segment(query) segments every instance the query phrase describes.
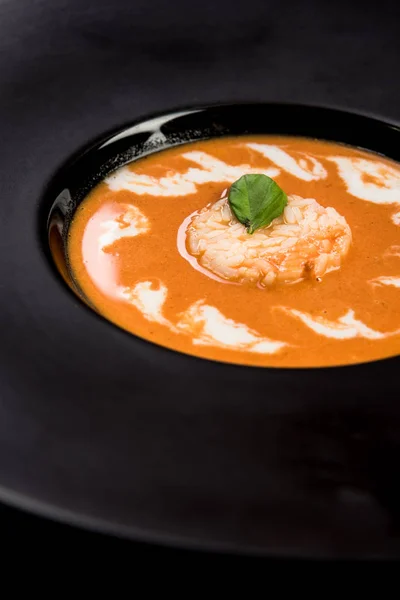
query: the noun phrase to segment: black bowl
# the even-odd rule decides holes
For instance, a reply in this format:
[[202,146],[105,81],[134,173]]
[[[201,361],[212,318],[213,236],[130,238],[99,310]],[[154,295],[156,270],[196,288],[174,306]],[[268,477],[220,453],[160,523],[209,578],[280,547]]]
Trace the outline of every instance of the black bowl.
[[129,161],[166,147],[213,136],[265,133],[298,135],[354,144],[399,160],[400,131],[395,126],[362,116],[329,109],[285,104],[252,104],[200,108],[154,117],[107,135],[73,157],[52,180],[39,211],[39,228],[47,287],[41,301],[45,307],[45,331],[30,334],[40,355],[41,380],[32,393],[35,414],[41,414],[43,427],[51,433],[51,447],[24,443],[24,451],[30,450],[29,462],[39,468],[30,478],[17,478],[18,491],[46,504],[45,512],[73,521],[131,537],[212,549],[314,556],[367,556],[398,551],[397,530],[399,492],[397,486],[400,452],[400,409],[396,400],[399,357],[341,368],[289,369],[252,368],[216,363],[173,352],[138,338],[112,325],[79,301],[60,278],[51,262],[47,241],[48,227],[56,220],[62,224],[64,240],[75,209],[91,187],[112,170]]

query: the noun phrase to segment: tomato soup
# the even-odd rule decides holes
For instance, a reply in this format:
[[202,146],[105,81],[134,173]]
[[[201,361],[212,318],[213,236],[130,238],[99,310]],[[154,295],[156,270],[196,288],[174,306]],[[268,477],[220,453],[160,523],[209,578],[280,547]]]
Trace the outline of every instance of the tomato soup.
[[[69,231],[68,252],[71,273],[86,301],[107,319],[135,335],[171,349],[209,359],[246,365],[277,367],[312,367],[341,365],[370,361],[399,354],[400,342],[400,166],[387,158],[352,147],[312,139],[269,136],[243,136],[195,142],[158,152],[120,168],[95,187],[78,207]],[[231,212],[227,198],[232,184],[245,174],[266,174],[286,192],[289,201],[282,215],[250,236]]]

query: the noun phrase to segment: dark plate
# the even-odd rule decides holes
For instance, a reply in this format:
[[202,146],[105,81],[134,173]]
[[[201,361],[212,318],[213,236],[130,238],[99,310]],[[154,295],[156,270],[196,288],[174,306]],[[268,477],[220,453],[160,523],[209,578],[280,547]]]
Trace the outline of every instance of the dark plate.
[[[242,368],[199,360],[159,348],[131,336],[98,317],[69,292],[48,261],[42,234],[52,194],[60,184],[73,185],[73,169],[54,176],[70,157],[99,135],[154,112],[166,112],[173,107],[253,100],[339,105],[366,112],[379,112],[390,122],[398,119],[396,64],[399,40],[395,15],[383,0],[378,16],[370,16],[364,2],[357,10],[346,4],[346,25],[336,37],[341,6],[321,9],[311,3],[302,17],[293,3],[248,2],[232,11],[230,3],[201,2],[201,8],[178,1],[172,14],[164,2],[71,0],[67,3],[18,1],[0,4],[0,105],[2,142],[0,222],[1,226],[0,496],[4,500],[59,519],[131,537],[192,547],[299,556],[399,556],[398,521],[399,517],[400,411],[396,381],[398,359],[339,369],[281,370]],[[263,128],[283,131],[282,114],[293,121],[300,133],[350,141],[398,158],[397,129],[354,116],[324,115],[324,111],[274,106],[276,123],[263,111]],[[254,127],[254,113],[246,109],[237,128]],[[358,31],[367,27],[368,39],[360,51]],[[308,110],[307,122],[299,124],[293,115]],[[230,109],[216,109],[219,123],[224,117]],[[82,169],[74,181],[82,188]],[[93,152],[94,168],[101,153]]]

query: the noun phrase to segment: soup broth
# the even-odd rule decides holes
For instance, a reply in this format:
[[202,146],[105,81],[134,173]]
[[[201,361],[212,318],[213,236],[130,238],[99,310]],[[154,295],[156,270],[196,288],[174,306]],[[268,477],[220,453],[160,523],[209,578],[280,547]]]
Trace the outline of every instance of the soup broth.
[[[172,349],[209,359],[248,365],[279,367],[308,367],[342,365],[374,360],[398,354],[400,346],[400,312],[397,305],[400,294],[400,166],[384,157],[351,147],[312,139],[264,136],[210,139],[164,150],[120,168],[92,190],[77,209],[69,231],[68,250],[71,273],[87,301],[104,317],[135,335]],[[227,194],[233,182],[248,173],[264,173],[276,181],[289,197],[289,209],[268,227],[249,236],[228,210]]]

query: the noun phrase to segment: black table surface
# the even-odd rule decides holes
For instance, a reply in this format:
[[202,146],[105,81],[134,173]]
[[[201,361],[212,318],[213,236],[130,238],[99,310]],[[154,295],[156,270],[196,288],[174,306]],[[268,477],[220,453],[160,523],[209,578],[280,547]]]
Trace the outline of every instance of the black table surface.
[[[225,565],[229,567],[233,564],[247,562],[261,567],[268,560],[268,564],[283,561],[272,557],[258,557],[198,551],[165,546],[158,546],[115,537],[92,531],[85,530],[38,516],[5,504],[0,504],[0,521],[2,548],[19,547],[22,542],[26,553],[36,552],[39,544],[45,555],[50,554],[55,550],[59,551],[66,549],[73,552],[74,558],[83,559],[89,556],[106,558],[113,557],[113,559],[134,557],[136,568],[140,562],[144,567],[148,564],[178,564],[181,568],[183,560],[188,566],[203,565]],[[289,556],[284,563],[293,562]]]

